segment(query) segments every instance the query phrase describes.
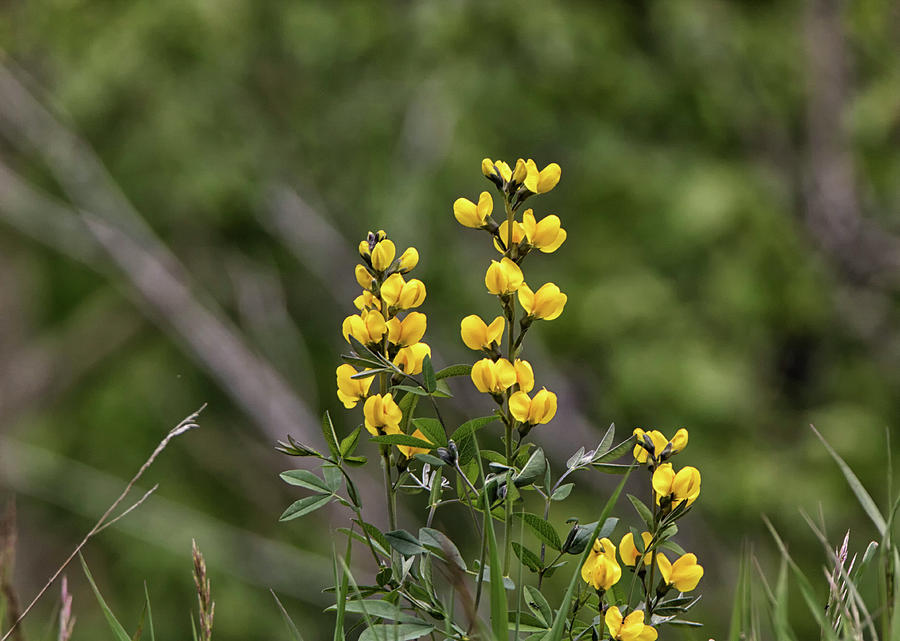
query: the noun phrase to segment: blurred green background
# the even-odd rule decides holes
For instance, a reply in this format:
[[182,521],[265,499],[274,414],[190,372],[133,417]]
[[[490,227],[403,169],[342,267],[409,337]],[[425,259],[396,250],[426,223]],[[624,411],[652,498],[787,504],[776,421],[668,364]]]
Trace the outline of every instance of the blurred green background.
[[[707,568],[696,617],[708,624],[701,638],[723,634],[742,540],[753,542],[766,563],[772,547],[760,515],[769,515],[814,575],[824,556],[797,511],[823,512],[835,543],[849,526],[852,550],[861,552],[874,532],[807,424],[814,423],[882,500],[886,435],[900,420],[900,324],[897,286],[900,261],[900,11],[892,0],[508,2],[333,2],[12,0],[0,5],[0,479],[18,503],[20,540],[16,578],[22,598],[29,601],[171,426],[206,401],[200,429],[174,442],[142,482],[161,486],[147,504],[90,544],[85,554],[112,606],[129,624],[139,619],[143,581],[149,583],[160,638],[185,637],[195,599],[190,573],[191,536],[208,556],[219,639],[286,638],[268,589],[277,591],[313,640],[326,634],[332,528],[345,523],[339,509],[283,525],[276,519],[296,494],[276,474],[297,464],[271,449],[287,432],[317,443],[316,415],[330,408],[346,433],[361,414],[341,409],[333,392],[342,318],[352,311],[354,247],[369,229],[386,228],[399,246],[416,245],[422,256],[416,275],[428,284],[429,336],[438,366],[472,359],[457,335],[462,316],[495,314],[482,273],[493,253],[485,238],[456,224],[450,204],[490,187],[480,174],[481,157],[561,163],[563,181],[537,204],[539,214],[558,213],[570,235],[560,251],[528,261],[529,282],[555,281],[570,297],[563,317],[530,332],[528,353],[541,383],[559,392],[561,413],[533,434],[559,464],[580,445],[593,446],[612,421],[623,438],[636,426],[691,430],[683,461],[702,469],[704,493],[681,538]],[[109,638],[79,569],[71,567],[79,638]],[[616,479],[596,475],[568,511],[589,521]],[[490,402],[457,380],[454,419],[485,413]],[[28,622],[29,638],[39,638],[56,594]]]

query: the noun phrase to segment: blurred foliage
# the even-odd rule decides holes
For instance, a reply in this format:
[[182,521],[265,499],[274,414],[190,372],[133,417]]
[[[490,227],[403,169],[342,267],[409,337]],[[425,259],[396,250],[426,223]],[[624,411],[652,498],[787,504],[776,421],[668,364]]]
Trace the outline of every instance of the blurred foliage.
[[[566,248],[536,271],[536,281],[554,279],[570,296],[562,319],[544,328],[545,354],[571,386],[559,398],[601,427],[691,428],[689,462],[703,469],[706,532],[696,536],[707,566],[705,616],[713,636],[723,627],[742,537],[771,546],[758,515],[767,513],[788,542],[811,543],[796,508],[823,509],[835,532],[853,526],[861,552],[869,532],[850,495],[806,425],[812,421],[877,494],[883,468],[885,428],[900,424],[896,290],[878,310],[888,331],[860,332],[872,311],[847,302],[848,281],[806,226],[808,68],[803,1],[726,2],[721,0],[573,2],[330,2],[38,0],[6,3],[0,9],[1,57],[29,72],[42,99],[93,146],[124,193],[187,266],[199,287],[218,302],[317,412],[338,407],[333,388],[341,319],[351,310],[336,283],[353,285],[352,263],[322,281],[267,224],[277,189],[294,189],[352,245],[372,227],[420,249],[432,340],[445,364],[468,358],[457,335],[460,317],[486,311],[481,269],[491,250],[475,248],[450,215],[453,200],[488,188],[478,172],[482,156],[561,163],[563,183],[545,199],[570,233]],[[271,575],[246,569],[254,553],[188,532],[199,515],[327,556],[330,544],[312,532],[275,523],[289,494],[276,477],[288,464],[152,317],[86,373],[2,419],[4,433],[120,478],[130,477],[167,428],[207,400],[200,430],[166,452],[151,474],[162,495],[197,512],[171,530],[164,521],[142,535],[109,531],[86,554],[115,611],[136,620],[147,578],[162,638],[185,632],[191,595],[189,538],[193,534],[208,555],[219,640],[283,636],[270,595]],[[900,19],[891,0],[860,0],[843,7],[852,86],[845,114],[865,214],[890,230],[898,230],[900,150]],[[6,361],[63,330],[81,312],[112,325],[133,314],[122,283],[97,274],[0,224],[0,255],[5,293],[0,351]],[[18,490],[23,543],[19,571],[23,595],[31,594],[103,508],[75,512],[49,492]],[[301,620],[328,625],[313,580],[302,572],[273,587],[297,585],[286,605]],[[35,156],[2,139],[0,159],[47,189],[59,191]],[[98,638],[100,621],[83,582],[76,581],[77,636]],[[245,300],[249,290],[270,292],[287,316],[270,316]],[[62,462],[46,473],[64,495],[83,492]],[[820,562],[817,546],[794,552],[807,564]],[[562,415],[545,430],[555,438],[567,428]],[[124,311],[100,313],[111,300]]]

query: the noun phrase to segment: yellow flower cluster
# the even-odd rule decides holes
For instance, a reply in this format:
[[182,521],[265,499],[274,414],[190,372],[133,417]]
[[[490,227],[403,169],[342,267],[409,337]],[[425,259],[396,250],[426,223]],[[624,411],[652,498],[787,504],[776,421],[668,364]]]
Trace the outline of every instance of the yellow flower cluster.
[[655,641],[658,636],[657,631],[651,626],[644,623],[644,610],[635,610],[623,618],[621,612],[618,607],[613,606],[607,610],[604,619],[612,639],[619,641]]
[[[547,254],[556,251],[567,238],[558,215],[549,215],[537,221],[533,209],[526,209],[517,220],[521,206],[531,196],[548,192],[558,184],[561,174],[560,166],[554,162],[540,170],[533,160],[518,159],[513,169],[507,163],[486,158],[482,161],[482,172],[497,188],[504,202],[504,220],[499,224],[493,219],[494,199],[488,191],[481,192],[476,202],[461,197],[453,203],[453,212],[457,221],[465,227],[484,230],[491,235],[494,247],[502,254],[499,260],[492,260],[485,273],[484,282],[488,292],[498,297],[503,313],[488,324],[477,315],[465,316],[460,325],[461,338],[467,347],[486,356],[473,366],[471,377],[476,389],[492,396],[501,407],[506,406],[506,419],[508,427],[514,425],[523,436],[535,425],[548,423],[557,411],[557,395],[543,388],[530,397],[534,384],[533,370],[528,362],[518,358],[524,336],[534,319],[552,320],[560,316],[568,299],[554,283],[546,283],[535,291],[527,284],[521,265],[524,258],[534,249]],[[504,346],[504,331],[508,336]]]
[[[422,341],[427,327],[426,315],[417,311],[409,311],[423,304],[427,290],[421,280],[403,278],[418,264],[419,254],[415,248],[408,248],[398,258],[396,246],[383,230],[368,233],[367,238],[359,244],[359,254],[363,263],[355,266],[355,279],[363,291],[353,302],[359,313],[347,317],[342,323],[342,334],[349,343],[351,337],[390,361],[404,374],[415,375],[422,371],[425,357],[431,354],[430,346]],[[364,400],[364,427],[373,435],[401,433],[402,412],[390,393],[368,395],[375,375],[364,376],[364,371],[358,371],[352,364],[342,364],[336,370],[337,396],[348,410]],[[397,446],[407,458],[423,450],[414,447]]]

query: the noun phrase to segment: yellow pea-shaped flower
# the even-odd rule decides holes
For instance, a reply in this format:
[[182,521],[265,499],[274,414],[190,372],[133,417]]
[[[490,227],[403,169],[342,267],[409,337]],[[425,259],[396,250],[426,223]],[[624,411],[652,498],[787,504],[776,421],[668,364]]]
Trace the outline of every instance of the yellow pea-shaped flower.
[[414,278],[407,283],[400,274],[396,273],[388,277],[381,285],[381,296],[385,303],[390,307],[394,307],[398,309],[409,309],[417,307],[423,303],[426,296],[426,290],[423,282]]
[[486,157],[482,160],[481,167],[483,175],[487,177],[490,177],[496,173],[492,159]]
[[374,377],[374,376],[356,379],[351,378],[358,372],[355,368],[348,364],[342,364],[336,369],[337,389],[337,396],[347,410],[355,407],[358,402],[365,399]]
[[372,309],[381,310],[381,301],[369,291],[365,291],[354,300],[354,306],[361,311],[368,309]]
[[534,293],[525,283],[518,290],[518,296],[523,308],[529,315],[537,319],[552,320],[560,316],[567,301],[567,296],[560,291],[559,287],[552,283],[546,283]]
[[[415,455],[420,453],[424,454],[430,451],[428,448],[422,448],[414,446],[401,445],[397,445],[398,450],[408,459],[412,459]],[[412,435],[414,437],[429,442],[429,439],[417,428]]]
[[388,332],[388,340],[392,343],[400,347],[406,347],[417,343],[421,340],[425,333],[427,325],[427,319],[426,315],[419,312],[411,312],[402,320],[397,317],[390,319],[386,324]]
[[487,217],[492,213],[493,207],[493,201],[489,192],[483,191],[480,195],[477,204],[465,198],[459,198],[454,202],[453,207],[454,215],[458,222],[464,226],[477,229],[483,227],[486,223]]
[[[633,534],[628,531],[622,538],[619,544],[619,552],[624,564],[628,566],[635,566],[641,554],[638,550],[635,544]],[[648,547],[652,541],[652,533],[644,531],[641,535],[645,552],[643,562],[644,566],[649,566],[652,561],[652,554],[646,552]]]
[[374,277],[364,265],[357,264],[355,270],[355,275],[357,282],[363,289],[367,291],[371,289]]
[[516,383],[516,372],[514,366],[507,360],[501,358],[495,362],[488,358],[480,360],[473,365],[471,379],[478,390],[483,393],[500,394]]
[[517,183],[523,183],[528,175],[528,168],[526,163],[524,159],[519,158],[516,163],[515,168],[512,175],[512,180]]
[[653,445],[654,456],[658,459],[668,450],[666,457],[673,455],[683,450],[686,446],[688,442],[688,431],[684,428],[679,429],[671,440],[667,440],[665,436],[658,430],[645,431],[640,428],[635,428],[633,434],[637,437],[638,443],[635,447],[633,453],[636,460],[640,463],[644,463],[648,460],[649,456],[644,439],[645,434],[649,437]]
[[[500,254],[505,252],[504,246],[509,242],[509,230],[508,221],[503,221],[499,227],[497,234],[494,238],[494,246]],[[524,227],[519,221],[513,221],[513,237],[512,242],[513,246],[518,245],[526,236]]]
[[415,375],[421,373],[423,366],[423,362],[426,355],[430,356],[431,352],[430,346],[423,342],[419,342],[410,346],[401,348],[393,359],[394,364],[408,374]]
[[654,641],[658,638],[657,632],[652,626],[644,624],[644,610],[636,610],[630,613],[627,617],[623,617],[618,607],[614,606],[607,609],[604,620],[613,640],[618,641]]
[[416,248],[410,247],[402,254],[399,260],[399,268],[400,273],[407,273],[417,266],[419,259],[419,254]]
[[515,419],[523,423],[534,425],[547,423],[554,417],[557,410],[557,396],[544,388],[531,399],[525,391],[518,391],[509,398],[509,409]]
[[517,377],[517,383],[519,387],[519,391],[526,392],[530,392],[534,386],[534,376],[533,369],[530,363],[522,359],[515,359],[514,366]]
[[594,540],[591,550],[581,569],[582,579],[596,590],[608,590],[620,580],[622,572],[615,558],[615,547],[608,538]]
[[500,262],[492,260],[485,276],[485,284],[489,292],[496,295],[507,295],[515,292],[524,284],[524,277],[521,270],[517,264],[508,258],[504,257]]
[[399,430],[399,424],[402,419],[402,411],[393,399],[390,393],[382,395],[373,395],[368,398],[363,406],[365,428],[374,436],[394,430]]
[[551,191],[558,183],[561,176],[561,167],[556,163],[552,163],[548,165],[542,170],[539,171],[533,160],[529,159],[526,163],[527,175],[524,180],[524,184],[528,190],[536,194],[541,194]]
[[669,497],[672,501],[673,508],[683,501],[687,501],[687,505],[691,505],[700,495],[701,479],[699,470],[688,465],[675,473],[671,463],[664,463],[657,468],[652,477],[652,483],[656,496],[656,501],[658,505],[662,498]]
[[567,233],[561,226],[561,222],[558,216],[554,215],[546,216],[538,222],[535,218],[532,209],[524,211],[522,226],[525,234],[530,244],[545,253],[551,253],[560,247],[567,237]]
[[696,555],[689,553],[682,555],[674,563],[670,563],[667,557],[659,552],[656,556],[657,565],[663,580],[668,585],[674,586],[680,592],[687,592],[695,589],[703,575],[704,569],[698,564]]
[[360,314],[347,317],[342,324],[342,333],[345,339],[349,342],[349,336],[353,336],[355,339],[364,344],[370,344],[379,342],[387,331],[387,327],[384,318],[380,312],[376,310],[363,310]]
[[504,161],[496,161],[495,165],[496,165],[498,171],[505,182],[509,182],[512,177],[512,171],[508,164]]
[[505,325],[505,319],[500,316],[496,317],[488,326],[478,315],[469,315],[461,321],[460,331],[463,342],[468,348],[478,351],[484,349],[490,349],[493,343],[500,344]]
[[393,263],[396,253],[396,248],[393,242],[385,238],[376,244],[371,253],[371,259],[373,268],[379,272],[384,271]]

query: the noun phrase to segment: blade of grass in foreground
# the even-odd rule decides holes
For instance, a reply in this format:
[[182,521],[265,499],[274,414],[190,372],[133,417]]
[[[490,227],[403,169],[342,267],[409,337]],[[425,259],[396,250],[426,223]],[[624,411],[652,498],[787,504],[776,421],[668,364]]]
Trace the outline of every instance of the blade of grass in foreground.
[[[496,641],[502,641],[508,638],[508,606],[501,568],[502,566],[494,529],[493,520],[491,516],[489,500],[486,492],[483,492],[485,530],[488,541],[490,564],[490,597],[491,627]],[[478,569],[483,575],[484,569],[483,567]]]
[[742,633],[749,627],[747,624],[749,618],[748,613],[750,578],[749,563],[749,552],[745,544],[740,561],[733,605],[728,639],[731,641],[741,641]]
[[[548,634],[544,637],[543,641],[561,641],[565,631],[565,625],[580,574],[580,570],[591,551],[592,545],[588,544],[584,549],[574,571],[568,587],[553,624]],[[599,518],[589,541],[593,542],[611,512],[627,481],[630,476],[631,470],[629,470],[608,500]]]
[[145,599],[147,615],[149,627],[148,626],[149,631],[150,641],[155,641],[155,635],[154,628],[152,611],[148,588],[145,580],[144,585]]
[[78,554],[83,570],[103,612],[108,624],[118,641],[131,641],[130,637],[108,606],[95,583],[87,565],[80,553]]
[[304,641],[304,640],[298,629],[273,590],[269,589],[280,611],[293,641]]

